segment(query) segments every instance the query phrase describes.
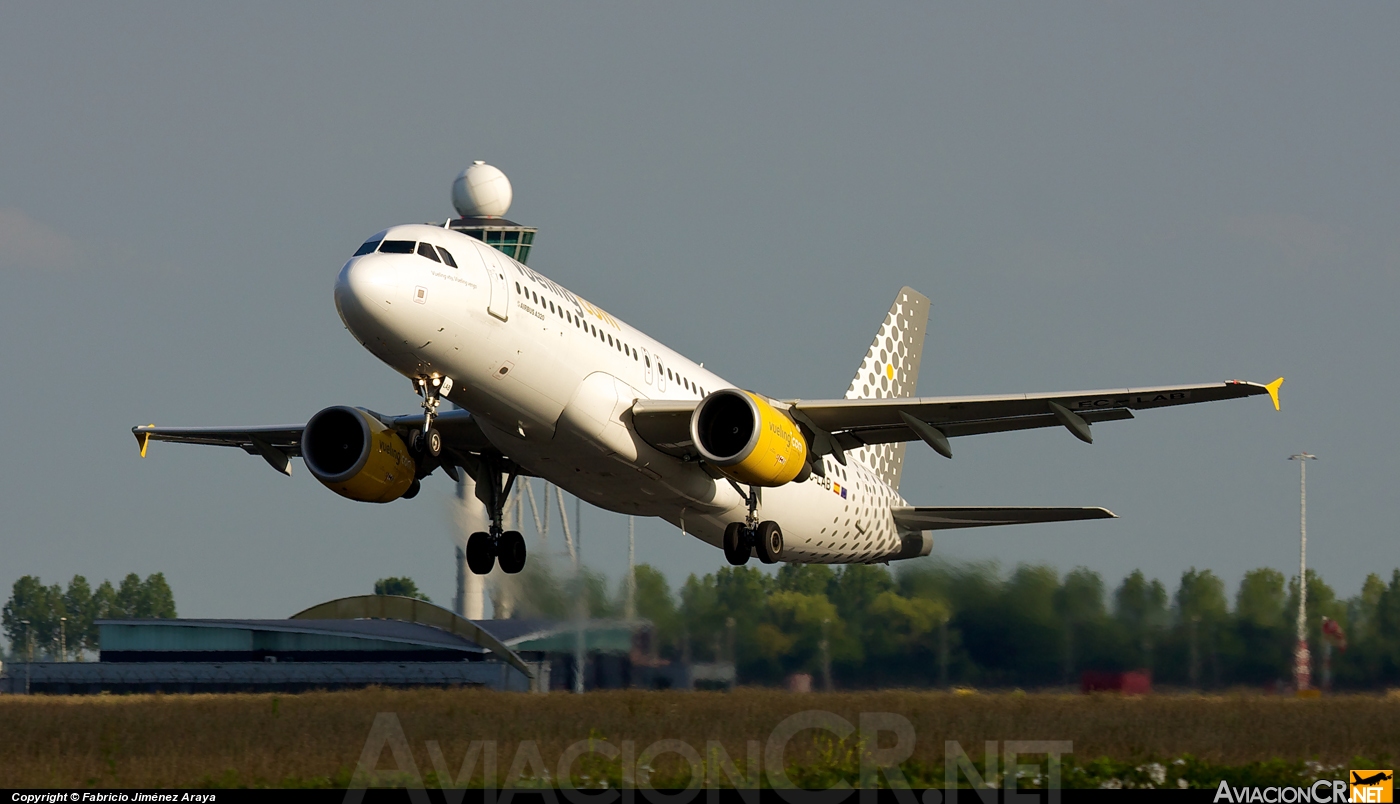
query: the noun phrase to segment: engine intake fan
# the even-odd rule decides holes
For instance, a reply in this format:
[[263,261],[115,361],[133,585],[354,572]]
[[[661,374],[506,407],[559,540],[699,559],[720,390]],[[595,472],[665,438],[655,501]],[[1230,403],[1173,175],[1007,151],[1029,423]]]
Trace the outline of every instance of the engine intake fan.
[[694,409],[690,424],[691,438],[702,457],[724,474],[739,483],[757,486],[774,487],[805,478],[810,469],[807,463],[807,444],[796,423],[761,397],[738,389],[723,389],[710,394]]
[[407,446],[395,431],[365,410],[343,406],[326,408],[314,415],[303,429],[301,453],[308,470],[317,480],[340,495],[357,501],[383,503],[398,499],[407,493],[415,478],[415,464]]

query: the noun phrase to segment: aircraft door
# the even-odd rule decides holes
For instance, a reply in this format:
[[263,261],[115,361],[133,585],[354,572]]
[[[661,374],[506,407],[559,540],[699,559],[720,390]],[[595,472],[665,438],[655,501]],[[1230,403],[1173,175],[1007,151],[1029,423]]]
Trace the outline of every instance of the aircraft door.
[[645,348],[639,348],[642,356],[644,371],[644,379],[650,385],[653,381],[653,371],[651,357]]
[[488,312],[493,316],[503,321],[507,321],[511,302],[510,295],[510,283],[506,278],[505,273],[506,269],[504,261],[500,259],[500,255],[493,249],[487,249],[487,253],[483,255],[490,288],[490,296],[488,304]]

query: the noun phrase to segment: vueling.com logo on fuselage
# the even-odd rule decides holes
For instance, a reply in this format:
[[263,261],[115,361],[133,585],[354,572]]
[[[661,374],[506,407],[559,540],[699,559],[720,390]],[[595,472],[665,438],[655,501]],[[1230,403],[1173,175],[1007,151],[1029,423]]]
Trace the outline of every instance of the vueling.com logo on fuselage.
[[1348,782],[1350,795],[1348,801],[1353,802],[1367,802],[1375,804],[1388,804],[1393,801],[1393,770],[1351,770]]

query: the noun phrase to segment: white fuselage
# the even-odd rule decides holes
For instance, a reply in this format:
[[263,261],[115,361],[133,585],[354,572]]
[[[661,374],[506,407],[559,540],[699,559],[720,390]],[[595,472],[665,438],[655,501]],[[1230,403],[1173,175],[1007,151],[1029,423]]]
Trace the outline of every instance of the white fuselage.
[[[637,399],[694,399],[732,384],[484,243],[449,229],[425,225],[395,226],[372,239],[431,243],[451,253],[457,268],[415,253],[371,253],[352,258],[340,272],[334,295],[343,323],[370,352],[406,377],[445,376],[454,380],[448,399],[473,414],[489,440],[505,455],[530,472],[599,507],[626,514],[660,517],[719,547],[726,524],[745,519],[746,502],[727,481],[716,481],[699,466],[657,451],[639,437],[630,425],[630,409]],[[759,517],[777,521],[783,528],[785,561],[842,563],[885,561],[901,553],[903,541],[889,508],[905,504],[896,491],[880,481],[853,451],[846,467],[824,458],[827,475],[762,491]]]

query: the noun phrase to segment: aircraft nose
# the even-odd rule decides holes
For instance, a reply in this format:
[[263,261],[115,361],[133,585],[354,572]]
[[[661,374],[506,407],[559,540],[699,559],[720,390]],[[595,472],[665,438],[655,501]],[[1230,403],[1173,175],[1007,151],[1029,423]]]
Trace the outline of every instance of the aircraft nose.
[[390,309],[398,284],[398,271],[395,259],[375,254],[371,254],[349,260],[338,275],[335,291],[336,305],[342,309],[342,314],[353,312],[371,313],[377,310]]

